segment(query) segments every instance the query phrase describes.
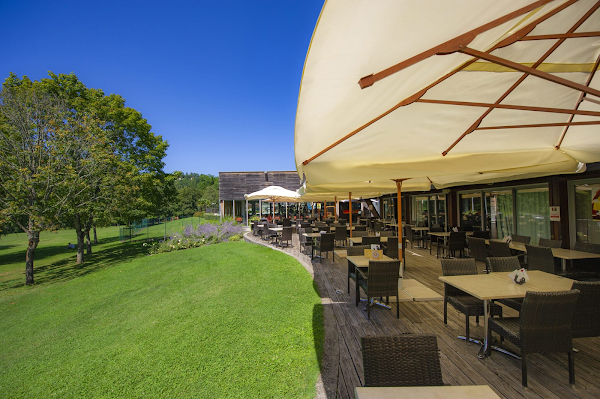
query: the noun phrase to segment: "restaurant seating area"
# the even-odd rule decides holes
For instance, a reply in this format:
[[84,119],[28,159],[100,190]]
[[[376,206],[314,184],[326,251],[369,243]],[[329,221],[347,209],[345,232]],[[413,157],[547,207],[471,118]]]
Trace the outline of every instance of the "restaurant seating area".
[[[348,260],[340,255],[342,249],[337,247],[335,256],[311,259],[309,251],[303,252],[300,244],[301,234],[293,234],[292,246],[279,249],[298,259],[312,275],[322,298],[326,336],[321,370],[324,393],[326,398],[355,398],[355,388],[368,385],[366,378],[369,368],[363,354],[364,337],[390,337],[408,334],[428,334],[436,336],[443,384],[453,386],[487,385],[501,398],[600,398],[600,339],[593,330],[598,323],[583,328],[593,332],[573,334],[572,345],[578,351],[573,354],[576,385],[569,384],[569,362],[565,353],[554,353],[548,350],[543,353],[529,353],[526,357],[527,388],[523,387],[524,375],[522,361],[504,354],[496,353],[483,359],[478,358],[480,345],[459,339],[465,332],[465,315],[450,305],[447,312],[447,324],[444,323],[444,301],[409,301],[396,303],[394,296],[389,299],[390,310],[379,307],[365,308],[364,301],[356,307],[356,275],[352,276]],[[408,245],[405,256],[409,267],[404,270],[404,280],[413,279],[440,294],[444,295],[444,283],[438,278],[443,275],[442,260],[429,253],[429,248],[412,248]],[[471,339],[484,337],[484,324],[481,317],[478,324],[473,317],[469,323]],[[505,319],[524,317],[518,311],[495,301]],[[590,283],[590,293],[584,301],[598,301],[597,284]],[[519,353],[519,347],[506,338],[502,346],[515,353]],[[246,240],[268,245],[267,241],[248,232]],[[486,267],[485,263],[473,261],[478,274],[483,274]],[[347,247],[348,256],[364,251],[364,247]],[[587,313],[591,316],[579,316],[579,320],[599,319],[597,314]],[[598,307],[588,306],[581,312],[597,312]],[[367,299],[363,289],[359,287],[360,298]],[[494,320],[502,320],[496,312]],[[499,339],[499,334],[493,333],[494,338]],[[511,261],[519,263],[516,257]]]

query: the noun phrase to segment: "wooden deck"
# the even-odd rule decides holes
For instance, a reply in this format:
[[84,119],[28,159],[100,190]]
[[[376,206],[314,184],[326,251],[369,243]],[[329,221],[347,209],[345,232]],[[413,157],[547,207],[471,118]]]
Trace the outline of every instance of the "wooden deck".
[[[284,250],[296,257],[310,269],[311,264],[314,278],[320,292],[324,308],[326,337],[322,366],[323,398],[354,398],[354,388],[363,384],[363,369],[359,338],[366,335],[383,335],[403,333],[433,333],[437,335],[444,383],[448,385],[488,385],[502,398],[600,398],[600,338],[583,338],[574,340],[574,346],[581,351],[575,355],[576,383],[573,387],[568,383],[568,367],[566,354],[534,354],[528,356],[528,389],[521,386],[521,361],[497,352],[483,360],[477,359],[478,345],[459,340],[456,335],[464,334],[465,317],[448,305],[448,325],[443,324],[443,301],[400,303],[400,319],[395,318],[395,303],[391,311],[379,307],[371,308],[371,319],[367,320],[364,305],[354,306],[354,282],[350,281],[350,295],[347,291],[347,261],[336,256],[334,262],[331,255],[321,262],[299,253],[297,239],[295,234],[294,247]],[[439,293],[443,293],[443,283],[437,279],[442,273],[439,259],[429,254],[429,250],[415,249],[407,250],[407,266],[405,277],[415,279]],[[471,337],[483,337],[483,323],[476,325],[475,319],[471,318]],[[504,308],[505,315],[517,314],[511,308]]]

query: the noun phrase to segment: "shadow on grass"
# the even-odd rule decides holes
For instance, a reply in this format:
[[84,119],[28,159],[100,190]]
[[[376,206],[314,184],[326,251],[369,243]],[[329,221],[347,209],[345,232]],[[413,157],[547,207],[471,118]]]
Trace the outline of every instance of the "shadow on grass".
[[[99,240],[98,245],[106,245],[116,243],[105,248],[93,247],[98,251],[90,255],[84,254],[84,263],[77,265],[76,260],[77,250],[67,250],[61,246],[46,247],[36,250],[36,258],[50,257],[68,251],[73,254],[69,257],[60,259],[48,264],[36,268],[34,260],[34,273],[35,285],[62,282],[75,278],[84,276],[95,271],[114,266],[147,255],[148,251],[147,247],[144,247],[142,242],[128,242],[118,243],[118,237],[109,237]],[[18,274],[19,278],[7,281],[0,285],[0,292],[5,290],[18,288],[25,285],[24,276],[24,253],[22,254],[11,254],[0,257],[0,262],[2,262],[2,258],[23,259],[23,272]]]

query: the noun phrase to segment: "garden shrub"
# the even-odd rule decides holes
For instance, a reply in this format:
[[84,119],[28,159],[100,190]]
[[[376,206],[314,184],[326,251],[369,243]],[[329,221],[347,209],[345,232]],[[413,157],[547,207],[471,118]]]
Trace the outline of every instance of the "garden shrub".
[[162,240],[157,243],[149,244],[144,242],[143,246],[149,246],[149,255],[185,249],[199,247],[206,245],[230,241],[238,241],[242,239],[243,235],[243,226],[229,220],[222,222],[212,222],[200,224],[195,228],[191,225],[186,225],[181,234],[177,233],[172,237],[167,240]]

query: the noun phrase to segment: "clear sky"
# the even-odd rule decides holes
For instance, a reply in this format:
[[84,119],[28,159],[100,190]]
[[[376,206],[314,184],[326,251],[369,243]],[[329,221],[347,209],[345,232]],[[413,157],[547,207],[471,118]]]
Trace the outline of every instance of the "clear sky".
[[0,77],[2,81],[12,72],[36,80],[48,77],[47,72],[76,74],[87,87],[102,89],[106,94],[115,93],[126,99],[126,106],[139,110],[152,126],[152,131],[170,143],[164,171],[172,172],[176,170],[217,175],[221,171],[295,170],[294,153],[294,121],[304,59],[324,0],[269,0],[128,1],[0,0]]

